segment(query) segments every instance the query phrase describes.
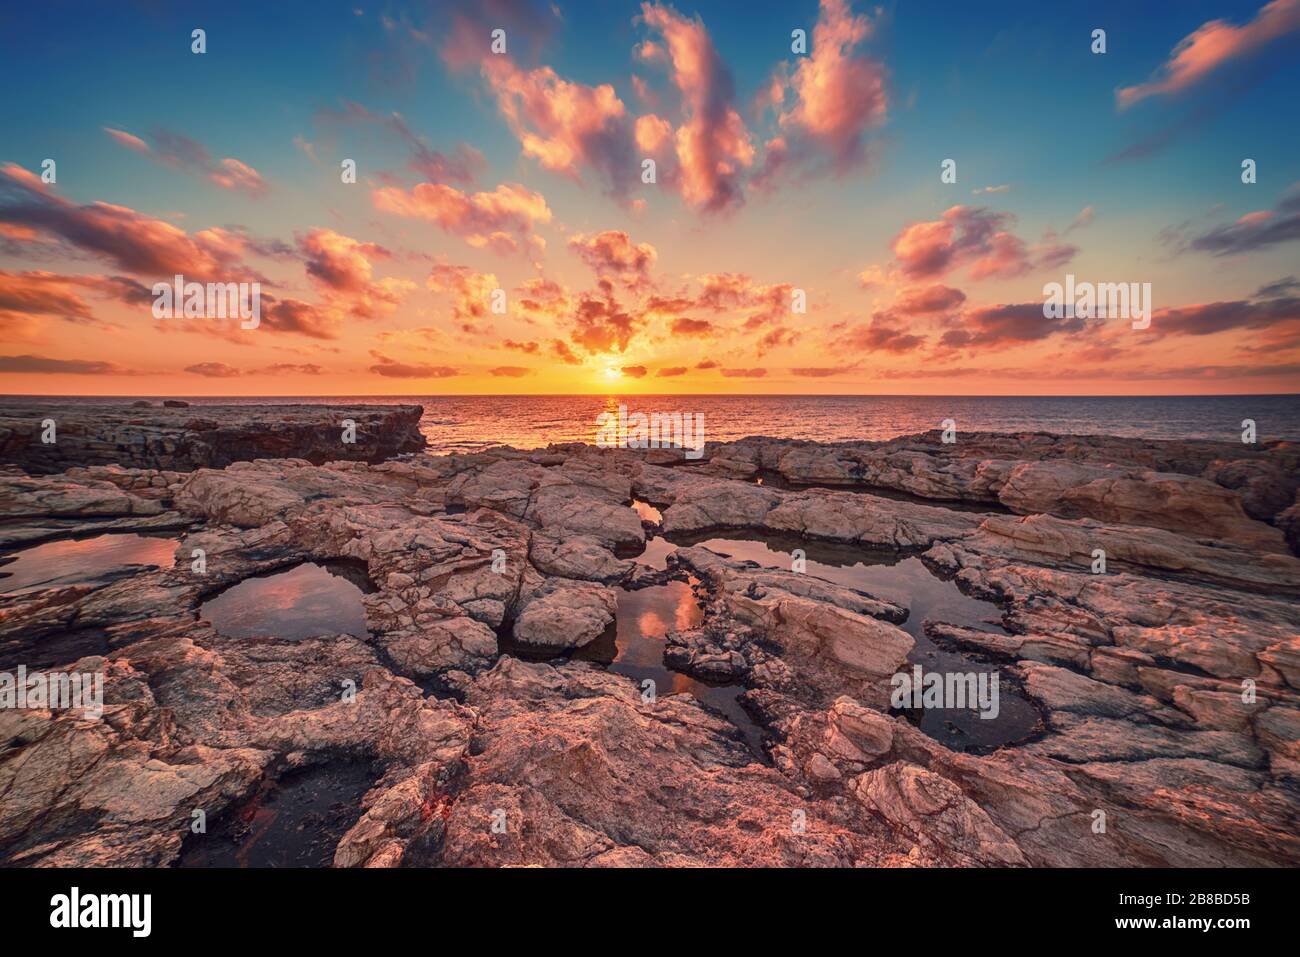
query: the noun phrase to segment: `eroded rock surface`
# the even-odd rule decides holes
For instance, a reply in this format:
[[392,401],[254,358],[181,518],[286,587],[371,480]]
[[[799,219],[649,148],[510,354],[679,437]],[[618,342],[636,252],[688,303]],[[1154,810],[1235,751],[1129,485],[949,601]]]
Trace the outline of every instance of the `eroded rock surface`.
[[[1296,449],[1079,437],[967,435],[950,447],[933,435],[829,446],[764,438],[709,446],[702,462],[571,445],[381,462],[327,461],[301,448],[217,467],[183,443],[156,462],[92,451],[60,475],[34,474],[70,461],[0,474],[0,550],[91,532],[172,529],[179,538],[173,565],[0,598],[0,671],[22,664],[104,675],[103,716],[39,708],[0,708],[0,860],[14,864],[175,865],[197,809],[216,820],[296,771],[361,760],[375,773],[332,857],[336,865],[1296,866],[1300,857],[1300,565],[1294,547]],[[1003,629],[913,618],[901,603],[803,573],[763,567],[683,544],[654,570],[632,560],[647,535],[632,498],[657,506],[667,535],[750,529],[911,555],[1001,608]],[[954,752],[890,706],[890,682],[924,639],[994,665],[1043,715],[1034,736],[984,753]],[[343,559],[365,570],[365,635],[227,637],[198,615],[204,601],[251,576]],[[621,586],[630,590],[671,580],[689,582],[704,612],[687,626],[667,622],[663,662],[683,676],[745,688],[738,704],[760,725],[768,747],[760,757],[733,720],[687,693],[647,695],[635,679],[571,657],[610,632]],[[207,406],[136,415],[203,418]],[[784,476],[786,488],[756,484],[764,474]],[[528,662],[500,648],[530,648]]]
[[[379,461],[399,453],[420,450],[425,443],[418,426],[422,411],[421,406],[234,405],[170,406],[141,409],[130,405],[50,404],[11,401],[0,406],[0,458],[31,473],[45,474],[91,466],[116,465],[139,469],[187,471],[203,467],[223,467],[235,461],[276,458],[301,458],[320,463],[333,460]],[[45,421],[54,421],[56,442],[42,442]],[[346,421],[355,424],[355,441],[344,443],[343,437]]]

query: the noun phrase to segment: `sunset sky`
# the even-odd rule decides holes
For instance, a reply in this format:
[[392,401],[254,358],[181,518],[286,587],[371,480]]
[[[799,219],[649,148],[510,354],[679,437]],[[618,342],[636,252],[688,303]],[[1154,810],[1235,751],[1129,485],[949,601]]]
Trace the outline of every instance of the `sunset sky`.
[[[1300,0],[1088,4],[908,2],[529,3],[516,0],[407,4],[341,3],[158,4],[6,4],[0,15],[0,72],[5,92],[0,161],[0,393],[128,395],[335,395],[473,393],[1195,394],[1300,392]],[[154,319],[152,285],[179,274],[197,282],[261,282],[263,319],[256,330],[218,319]],[[1144,331],[1121,319],[1043,318],[1043,286],[1070,273],[1083,282],[1151,282],[1155,313]],[[790,51],[794,29],[807,30],[807,55]],[[1106,53],[1091,52],[1093,29],[1106,29]],[[490,52],[492,30],[505,30],[506,53]],[[941,182],[943,160],[956,160],[957,183]],[[191,52],[193,29],[206,30],[206,53]],[[643,159],[655,160],[657,183],[642,183]],[[1241,182],[1245,158],[1256,161],[1257,183]],[[356,161],[356,183],[342,182],[341,162]],[[505,290],[506,314],[491,311],[494,289]],[[806,292],[807,313],[791,311],[796,289]],[[41,181],[44,160],[56,161],[55,183]]]

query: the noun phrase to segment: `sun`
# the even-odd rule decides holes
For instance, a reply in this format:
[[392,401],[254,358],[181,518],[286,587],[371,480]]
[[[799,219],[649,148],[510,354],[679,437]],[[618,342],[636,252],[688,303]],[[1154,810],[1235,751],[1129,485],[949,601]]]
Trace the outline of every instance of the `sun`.
[[614,367],[607,367],[604,372],[606,379],[615,380],[621,378],[622,374],[620,370]]

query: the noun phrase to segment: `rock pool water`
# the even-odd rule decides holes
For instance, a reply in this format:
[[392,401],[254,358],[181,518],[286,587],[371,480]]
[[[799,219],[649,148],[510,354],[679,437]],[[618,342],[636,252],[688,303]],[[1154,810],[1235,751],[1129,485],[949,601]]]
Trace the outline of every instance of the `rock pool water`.
[[985,751],[1026,740],[1041,729],[1038,710],[993,663],[957,650],[940,646],[924,633],[923,623],[927,619],[1002,633],[1001,612],[995,604],[963,594],[954,582],[933,573],[919,558],[893,552],[747,530],[742,532],[676,537],[670,542],[656,536],[638,561],[659,568],[666,567],[666,557],[679,545],[699,545],[732,558],[753,561],[765,567],[791,570],[793,549],[805,551],[807,574],[866,592],[909,609],[909,615],[902,627],[916,641],[908,662],[921,665],[925,672],[998,675],[998,715],[983,719],[975,710],[964,708],[911,710],[902,712],[924,732],[954,750]]
[[360,801],[377,778],[368,762],[340,761],[287,774],[278,780],[268,781],[249,799],[226,810],[208,823],[207,833],[187,835],[177,866],[185,867],[330,867],[338,840],[360,819]]
[[328,562],[321,564],[307,562],[288,570],[247,578],[203,603],[199,616],[213,624],[219,634],[232,639],[271,635],[290,641],[322,635],[348,634],[362,639],[367,636],[362,595],[373,589],[365,576],[364,566],[349,562]]
[[758,757],[762,757],[762,731],[736,699],[746,690],[738,685],[714,685],[668,669],[664,663],[665,639],[668,633],[697,627],[703,622],[703,612],[688,582],[674,581],[637,590],[618,588],[618,607],[615,621],[600,638],[575,652],[573,658],[605,663],[611,671],[631,677],[642,690],[646,679],[653,681],[656,695],[691,694],[698,700],[722,713],[740,730],[751,750]]
[[53,541],[23,549],[0,559],[0,594],[12,595],[39,590],[124,577],[142,568],[172,567],[179,539],[173,536],[154,536],[131,533],[109,533],[87,538]]

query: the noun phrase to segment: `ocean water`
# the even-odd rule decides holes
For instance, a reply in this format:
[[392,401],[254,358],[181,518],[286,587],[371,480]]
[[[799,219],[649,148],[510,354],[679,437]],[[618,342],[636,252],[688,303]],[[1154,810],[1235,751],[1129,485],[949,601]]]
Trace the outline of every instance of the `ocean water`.
[[[1244,418],[1255,420],[1259,441],[1278,439],[1300,440],[1300,394],[1260,396],[1097,397],[792,396],[722,395],[423,396],[277,397],[187,398],[192,404],[420,404],[425,408],[421,427],[434,451],[472,451],[503,444],[529,449],[569,441],[595,442],[598,415],[624,404],[630,412],[703,414],[705,440],[724,441],[759,435],[830,441],[877,440],[939,428],[945,419],[953,419],[959,431],[1041,431],[1076,434],[1098,434],[1165,439],[1212,439],[1239,442]],[[129,403],[132,398],[12,398],[4,399],[6,406],[22,402]]]

